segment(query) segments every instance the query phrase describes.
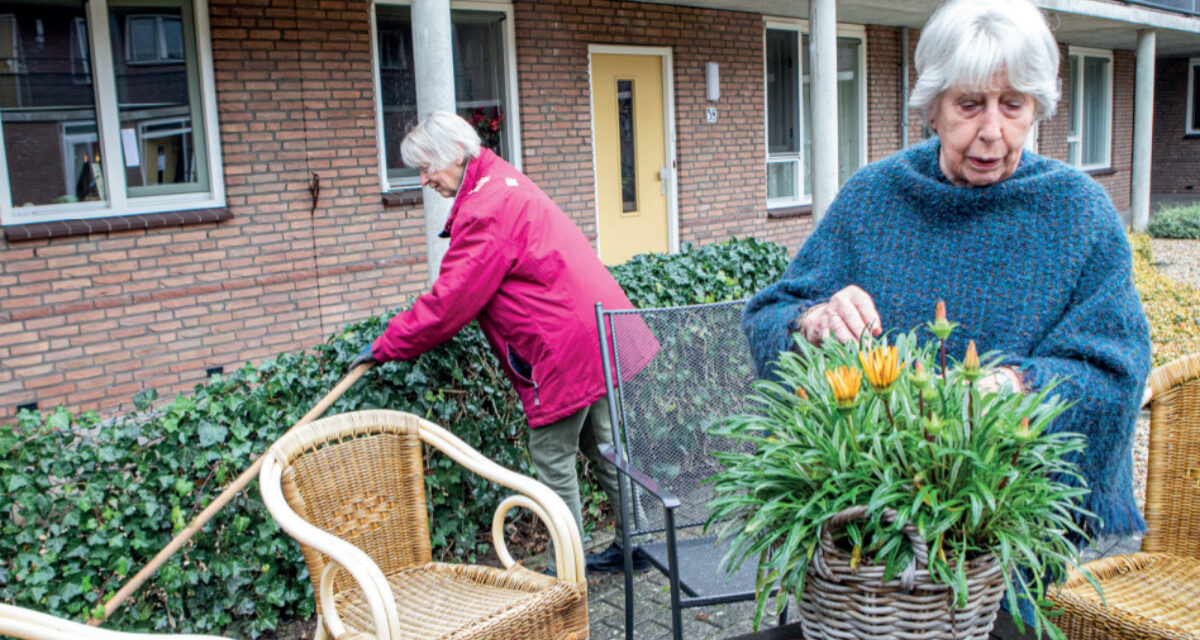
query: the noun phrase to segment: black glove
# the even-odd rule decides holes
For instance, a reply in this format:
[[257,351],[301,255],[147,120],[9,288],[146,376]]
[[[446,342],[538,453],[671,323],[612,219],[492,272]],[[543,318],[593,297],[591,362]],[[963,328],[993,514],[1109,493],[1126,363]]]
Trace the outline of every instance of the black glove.
[[352,370],[359,365],[367,362],[374,363],[376,362],[372,352],[373,342],[368,344],[355,358],[351,363],[349,368]]

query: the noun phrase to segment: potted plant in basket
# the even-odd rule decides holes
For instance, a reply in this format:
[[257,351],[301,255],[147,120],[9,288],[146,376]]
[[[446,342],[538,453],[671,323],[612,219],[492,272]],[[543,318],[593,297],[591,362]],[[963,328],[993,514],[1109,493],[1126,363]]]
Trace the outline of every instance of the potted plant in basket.
[[1002,598],[1022,631],[1021,600],[1037,631],[1059,639],[1048,601],[1039,599],[1046,579],[1061,580],[1069,566],[1078,568],[1078,551],[1068,535],[1085,536],[1075,523],[1084,512],[1078,501],[1088,491],[1071,457],[1087,444],[1079,434],[1049,432],[1047,426],[1068,407],[1049,386],[1037,393],[981,392],[975,384],[999,359],[987,354],[981,361],[972,342],[961,360],[946,355],[943,342],[953,329],[940,302],[936,321],[928,325],[936,339],[921,344],[914,332],[815,347],[798,338],[796,352],[781,353],[775,381],[756,381],[752,413],[734,416],[714,427],[721,435],[752,444],[754,452],[717,454],[725,468],[713,477],[714,490],[709,525],[730,542],[732,567],[755,557],[759,571],[756,627],[772,587],[797,595],[806,639],[858,637],[987,638]]

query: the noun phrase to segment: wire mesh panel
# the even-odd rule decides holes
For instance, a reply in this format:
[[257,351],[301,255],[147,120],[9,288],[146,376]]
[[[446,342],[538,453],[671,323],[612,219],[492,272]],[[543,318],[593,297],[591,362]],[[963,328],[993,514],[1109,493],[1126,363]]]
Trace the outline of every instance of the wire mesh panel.
[[[707,503],[712,496],[712,486],[705,481],[721,468],[712,452],[733,450],[743,444],[707,433],[713,422],[743,410],[754,379],[754,368],[741,323],[743,301],[681,307],[608,312],[617,378],[622,380],[617,389],[621,420],[621,447],[627,461],[680,499],[681,505],[675,515],[676,528],[703,523],[707,517]],[[653,495],[634,485],[633,492],[634,515],[630,533],[644,533],[664,529],[662,506]],[[657,340],[657,354],[646,366],[629,377],[622,368],[622,355],[652,352]]]

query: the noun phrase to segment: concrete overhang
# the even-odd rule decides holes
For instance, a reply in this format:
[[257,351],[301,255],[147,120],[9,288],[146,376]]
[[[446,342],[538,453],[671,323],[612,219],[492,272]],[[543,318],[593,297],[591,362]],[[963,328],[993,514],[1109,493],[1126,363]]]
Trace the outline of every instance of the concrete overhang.
[[[1200,16],[1191,15],[1121,2],[1098,0],[1034,0],[1046,10],[1057,39],[1065,44],[1106,49],[1136,50],[1138,29],[1155,29],[1158,57],[1200,56]],[[837,0],[837,20],[844,23],[898,26],[920,29],[939,4],[939,0]],[[686,2],[666,0],[643,0],[655,4],[670,4],[758,13],[771,16],[808,18],[809,4],[808,0],[761,0],[757,2],[741,2],[730,0],[693,0]]]

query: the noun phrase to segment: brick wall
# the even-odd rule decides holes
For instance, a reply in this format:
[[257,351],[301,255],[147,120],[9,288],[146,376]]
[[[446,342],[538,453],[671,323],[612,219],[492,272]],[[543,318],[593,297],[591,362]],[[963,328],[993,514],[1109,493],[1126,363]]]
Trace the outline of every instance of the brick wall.
[[1113,91],[1111,145],[1111,172],[1106,175],[1094,175],[1095,179],[1108,191],[1115,207],[1119,211],[1128,209],[1130,205],[1135,82],[1135,54],[1131,51],[1113,50]]
[[[514,2],[525,172],[594,240],[596,232],[595,190],[591,138],[591,113],[587,50],[589,44],[670,47],[673,53],[677,143],[680,240],[699,244],[736,236],[751,236],[796,248],[812,227],[809,218],[770,220],[766,217],[765,151],[763,113],[763,23],[760,15],[684,7],[598,0],[586,3],[563,0],[518,0]],[[720,64],[721,100],[710,104],[704,96],[704,66],[709,60]],[[705,123],[704,109],[715,105],[719,115],[718,123]]]
[[[166,395],[190,389],[213,366],[232,368],[286,351],[312,346],[347,322],[394,307],[425,287],[423,212],[383,210],[378,177],[367,0],[211,0],[211,14],[215,75],[228,205],[235,217],[227,223],[67,237],[0,245],[0,421],[12,417],[16,405],[36,400],[42,408],[60,404],[95,409],[130,408],[131,395],[145,386]],[[310,214],[309,178],[320,175],[320,202]]]
[[1191,194],[1200,193],[1200,134],[1186,135],[1188,64],[1188,58],[1161,58],[1156,61],[1156,67],[1151,192],[1157,194]]

